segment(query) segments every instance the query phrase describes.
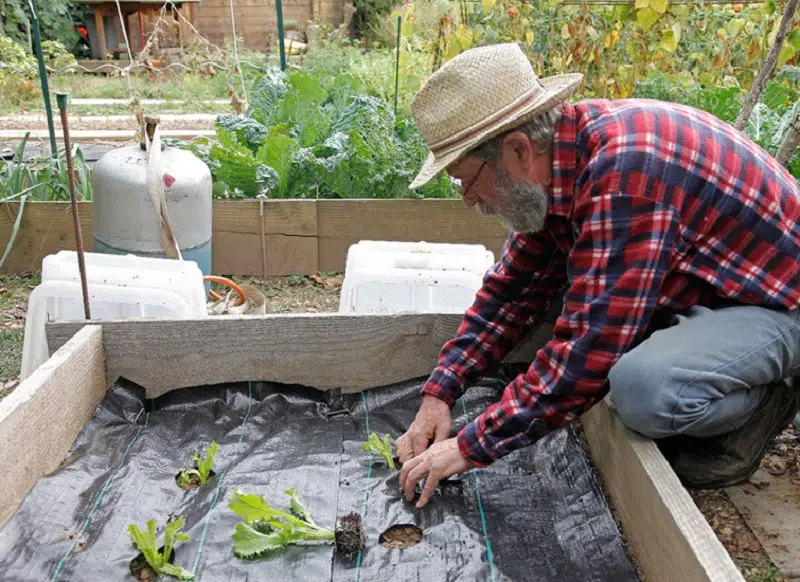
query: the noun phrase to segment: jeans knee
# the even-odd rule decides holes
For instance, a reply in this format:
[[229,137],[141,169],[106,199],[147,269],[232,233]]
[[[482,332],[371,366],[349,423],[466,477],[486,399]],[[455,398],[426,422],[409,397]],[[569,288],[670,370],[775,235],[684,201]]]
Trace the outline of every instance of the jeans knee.
[[671,366],[666,363],[638,358],[635,353],[629,353],[622,357],[609,372],[610,398],[622,423],[631,429],[651,438],[662,438],[674,434],[673,422],[675,409],[675,401],[669,390]]

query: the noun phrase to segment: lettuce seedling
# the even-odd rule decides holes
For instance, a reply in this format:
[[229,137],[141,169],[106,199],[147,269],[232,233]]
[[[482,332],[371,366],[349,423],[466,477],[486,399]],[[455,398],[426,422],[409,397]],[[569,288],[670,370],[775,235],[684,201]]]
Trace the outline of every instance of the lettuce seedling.
[[178,474],[177,479],[178,485],[185,489],[191,489],[192,487],[206,485],[212,474],[212,468],[215,457],[219,449],[218,443],[212,441],[204,457],[200,456],[197,450],[193,452],[191,459],[195,464],[195,469],[189,469],[181,468]]
[[351,555],[363,547],[363,533],[359,534],[354,547],[352,536],[341,545],[338,531],[322,527],[315,523],[310,513],[297,496],[296,489],[292,487],[284,491],[290,498],[290,511],[273,508],[262,496],[254,494],[246,494],[237,488],[229,503],[229,508],[245,522],[236,524],[236,532],[232,535],[234,554],[239,557],[248,558],[260,556],[270,551],[282,548],[292,544],[303,545],[325,543],[331,544],[336,543],[338,549],[347,555]]
[[147,563],[156,574],[163,574],[183,580],[190,580],[194,579],[194,574],[180,567],[170,563],[174,546],[178,542],[188,541],[192,538],[188,533],[179,531],[183,526],[185,518],[181,516],[177,520],[167,523],[164,534],[164,546],[160,552],[157,541],[155,520],[151,519],[146,522],[147,530],[143,533],[136,524],[130,524],[128,529],[132,540],[144,557]]
[[374,454],[383,458],[389,468],[393,470],[397,469],[394,460],[389,434],[385,434],[382,441],[375,432],[370,434],[368,442],[364,443],[363,448],[364,451],[372,452]]

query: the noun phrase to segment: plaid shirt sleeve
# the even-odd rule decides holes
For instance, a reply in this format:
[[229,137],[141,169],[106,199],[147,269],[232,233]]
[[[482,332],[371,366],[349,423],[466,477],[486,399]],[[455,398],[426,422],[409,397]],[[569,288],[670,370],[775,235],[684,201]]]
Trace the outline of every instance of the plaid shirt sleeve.
[[[507,386],[501,399],[458,433],[458,443],[462,455],[476,467],[485,466],[516,449],[529,445],[554,430],[572,421],[604,396],[607,375],[611,367],[643,332],[656,306],[678,229],[678,216],[673,208],[645,197],[620,194],[602,194],[576,201],[574,220],[583,226],[568,258],[567,267],[570,284],[564,299],[564,309],[555,326],[552,339],[539,351],[526,373],[520,375]],[[477,346],[468,348],[469,340],[461,340],[472,357],[449,356],[445,362],[456,358],[459,364],[469,363],[487,348],[479,347],[490,336],[500,334],[496,315],[504,310],[487,297],[483,298],[473,310],[468,328],[477,339]]]
[[504,245],[500,259],[487,273],[473,305],[467,310],[456,335],[443,346],[436,367],[422,389],[422,394],[436,396],[452,406],[463,392],[465,385],[505,356],[541,316],[557,291],[565,282],[566,255],[557,244],[560,235],[548,229],[534,235],[512,234]]

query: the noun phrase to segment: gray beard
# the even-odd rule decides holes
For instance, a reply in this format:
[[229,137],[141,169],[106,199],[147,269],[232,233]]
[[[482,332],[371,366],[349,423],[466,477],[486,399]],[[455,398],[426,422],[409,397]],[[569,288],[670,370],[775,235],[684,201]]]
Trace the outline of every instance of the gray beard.
[[542,186],[529,182],[512,181],[504,168],[498,168],[495,184],[498,200],[497,206],[491,206],[480,199],[476,205],[476,210],[480,216],[500,216],[505,226],[514,232],[529,233],[538,232],[543,228],[548,208],[548,194]]

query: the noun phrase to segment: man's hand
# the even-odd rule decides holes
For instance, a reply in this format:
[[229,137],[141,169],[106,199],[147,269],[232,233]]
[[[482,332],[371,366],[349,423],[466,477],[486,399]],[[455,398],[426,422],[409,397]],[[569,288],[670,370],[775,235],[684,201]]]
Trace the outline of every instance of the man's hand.
[[404,464],[409,460],[423,453],[430,445],[432,440],[435,444],[448,438],[451,426],[451,416],[449,404],[434,396],[426,395],[414,420],[406,433],[397,439],[396,448],[400,463]]
[[425,478],[425,484],[420,498],[415,507],[421,508],[428,502],[440,481],[456,473],[462,472],[471,468],[470,463],[461,455],[456,438],[451,438],[433,445],[420,456],[416,456],[403,465],[400,476],[400,484],[409,502],[413,499],[416,485],[421,479]]

